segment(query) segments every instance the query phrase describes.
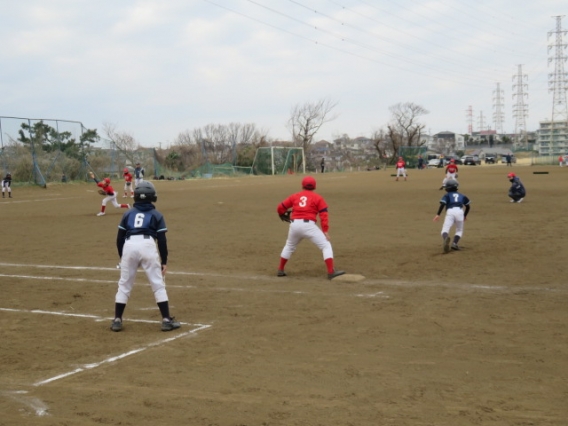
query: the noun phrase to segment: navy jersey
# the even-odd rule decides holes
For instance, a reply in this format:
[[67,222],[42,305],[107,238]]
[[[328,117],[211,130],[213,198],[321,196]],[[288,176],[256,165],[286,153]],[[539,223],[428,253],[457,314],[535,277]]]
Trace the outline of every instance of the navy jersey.
[[131,209],[125,213],[119,225],[119,229],[126,232],[126,238],[133,235],[149,235],[155,239],[158,237],[158,233],[163,233],[167,232],[167,229],[164,217],[160,212],[156,210],[154,204],[144,203],[135,203],[132,209]]
[[520,179],[518,177],[514,177],[511,182],[511,186],[509,191],[509,195],[524,197],[526,196],[526,190]]
[[449,192],[444,195],[440,201],[441,204],[445,205],[446,210],[454,207],[461,208],[470,204],[468,197],[458,192]]

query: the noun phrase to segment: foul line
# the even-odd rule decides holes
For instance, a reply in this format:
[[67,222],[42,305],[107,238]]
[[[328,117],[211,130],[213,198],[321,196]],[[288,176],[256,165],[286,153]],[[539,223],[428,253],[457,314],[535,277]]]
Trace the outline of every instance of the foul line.
[[[411,281],[403,281],[389,278],[381,279],[366,279],[360,283],[364,286],[371,285],[378,285],[394,287],[441,287],[465,290],[477,290],[489,292],[514,292],[523,291],[546,292],[565,292],[565,288],[537,287],[531,287],[527,286],[519,287],[499,285],[491,285],[460,283],[450,283]],[[0,262],[0,267],[21,267],[51,269],[88,270],[97,271],[117,271],[116,267],[65,266],[57,265],[48,265],[28,264],[6,263]],[[208,277],[231,278],[231,279],[240,278],[250,280],[265,280],[273,278],[282,281],[282,278],[271,277],[264,275],[255,275],[237,277],[233,274],[199,273],[201,272],[171,271],[168,270],[168,275],[197,276]],[[0,274],[0,277],[22,278],[56,280],[81,281],[103,282],[107,283],[112,281],[81,279],[83,278],[73,278],[31,277],[12,275],[6,275]],[[310,294],[304,291],[274,290],[255,290],[270,293],[278,292],[285,293]],[[248,289],[228,288],[224,288],[221,290],[248,291],[253,291]],[[359,297],[373,297],[370,295],[355,294]],[[179,286],[177,287],[190,288],[195,286]]]

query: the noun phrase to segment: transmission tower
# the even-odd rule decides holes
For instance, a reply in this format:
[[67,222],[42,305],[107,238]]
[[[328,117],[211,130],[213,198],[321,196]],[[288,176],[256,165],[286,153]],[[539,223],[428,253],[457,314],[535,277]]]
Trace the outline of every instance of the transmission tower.
[[513,75],[513,83],[512,87],[513,93],[512,97],[515,102],[513,106],[513,117],[515,120],[515,144],[519,145],[522,141],[525,145],[528,143],[527,138],[526,120],[528,116],[528,105],[524,102],[528,95],[524,90],[528,90],[528,76],[522,73],[522,65],[518,65],[518,70],[516,75]]
[[480,110],[478,121],[478,127],[480,132],[484,130],[484,124],[485,126],[483,112],[481,111]]
[[562,29],[562,16],[553,16],[556,20],[556,30],[548,32],[548,38],[555,35],[555,42],[548,46],[549,53],[554,47],[554,55],[548,58],[548,63],[554,62],[554,72],[549,74],[549,92],[553,92],[553,103],[551,123],[550,154],[564,153],[568,146],[568,107],[567,102],[568,80],[568,75],[564,70],[564,63],[568,58],[565,53],[567,44],[563,42],[563,37],[568,31]]
[[504,114],[503,109],[504,105],[503,90],[500,89],[500,83],[496,83],[496,88],[493,92],[493,110],[494,108],[493,116],[493,120],[495,125],[495,129],[498,134],[503,134],[503,130]]
[[473,134],[473,111],[472,106],[469,106],[467,110],[466,111],[466,121],[468,125],[468,134],[471,135]]

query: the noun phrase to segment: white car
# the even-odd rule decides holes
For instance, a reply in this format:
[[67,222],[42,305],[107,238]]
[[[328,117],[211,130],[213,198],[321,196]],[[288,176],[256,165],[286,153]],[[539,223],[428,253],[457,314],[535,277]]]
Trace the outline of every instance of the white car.
[[443,167],[443,163],[441,163],[442,160],[438,158],[434,159],[432,159],[428,161],[427,166],[429,168],[434,168]]

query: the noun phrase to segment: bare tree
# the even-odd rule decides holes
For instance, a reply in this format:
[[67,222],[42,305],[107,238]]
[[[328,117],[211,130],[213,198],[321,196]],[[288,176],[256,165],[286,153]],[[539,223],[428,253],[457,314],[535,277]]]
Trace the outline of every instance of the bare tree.
[[293,140],[296,145],[303,147],[304,151],[307,153],[315,135],[321,127],[324,124],[335,119],[337,115],[331,115],[333,108],[338,104],[328,99],[322,99],[316,102],[307,102],[302,105],[298,104],[292,108],[290,117],[288,121],[288,126],[292,134]]
[[387,127],[387,135],[392,145],[393,159],[401,146],[422,146],[424,142],[421,137],[425,125],[419,122],[420,117],[430,112],[423,107],[411,102],[408,102],[395,104],[389,108],[392,115],[391,120]]
[[378,130],[374,131],[372,136],[373,144],[377,152],[379,157],[379,161],[387,165],[388,159],[393,157],[392,144],[387,134],[383,128]]
[[116,125],[108,123],[104,123],[103,130],[108,139],[113,143],[115,149],[122,153],[131,164],[135,164],[137,161],[136,156],[136,152],[140,147],[139,143],[137,143],[134,137],[128,133],[124,132],[121,132],[116,129]]

